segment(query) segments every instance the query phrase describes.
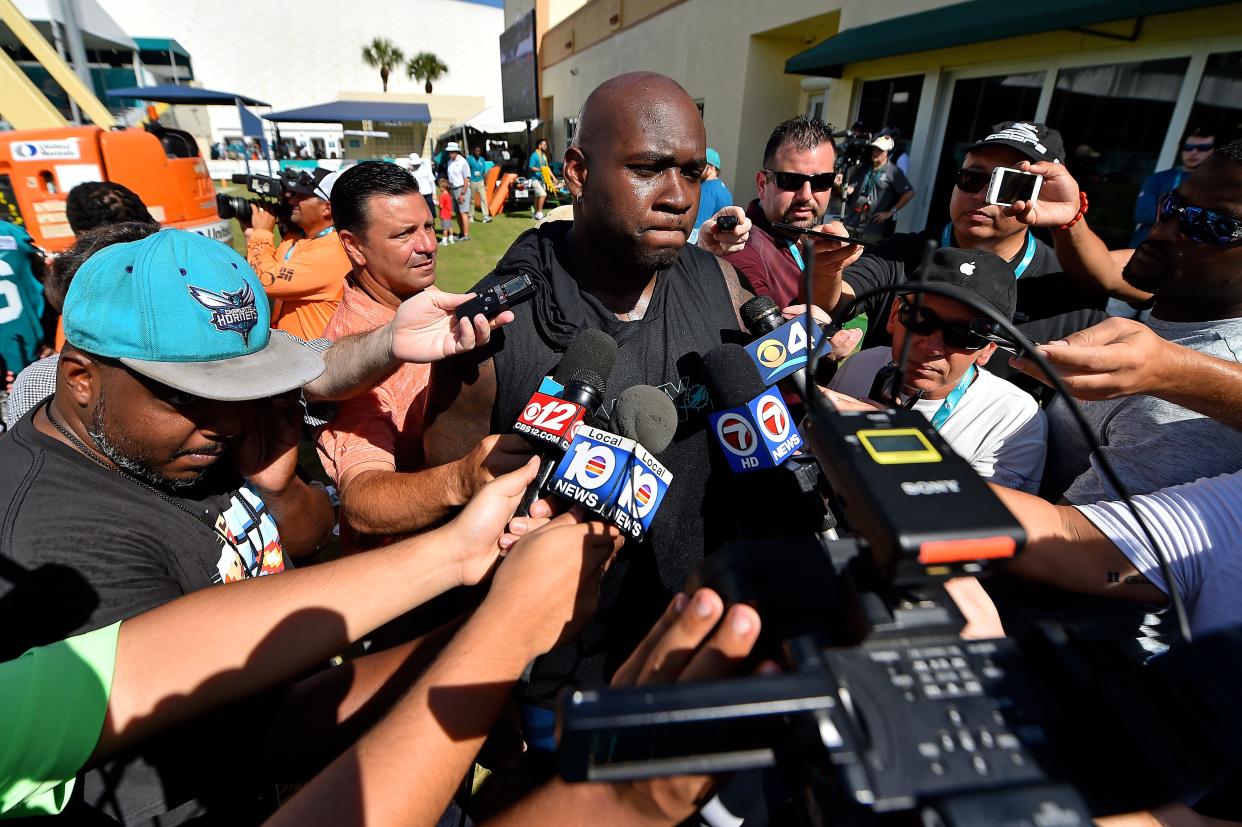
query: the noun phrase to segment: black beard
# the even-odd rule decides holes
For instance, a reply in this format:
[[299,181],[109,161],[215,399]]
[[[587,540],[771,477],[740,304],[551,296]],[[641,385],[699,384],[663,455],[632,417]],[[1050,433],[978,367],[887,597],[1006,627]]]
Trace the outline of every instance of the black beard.
[[124,472],[140,480],[156,487],[175,491],[189,488],[197,484],[202,478],[202,474],[189,479],[173,479],[157,473],[142,462],[126,454],[122,447],[107,436],[104,424],[104,397],[102,393],[96,404],[91,421],[86,430],[98,450]]
[[634,262],[636,269],[640,272],[661,271],[670,268],[678,260],[680,249],[663,249],[655,250],[640,248],[634,251]]
[[1123,280],[1132,286],[1145,292],[1156,294],[1165,289],[1176,280],[1176,267],[1174,262],[1163,260],[1168,257],[1166,249],[1149,240],[1145,240],[1140,244],[1140,248],[1146,248],[1148,253],[1159,250],[1155,257],[1161,261],[1159,270],[1140,270],[1132,260],[1125,265],[1122,272]]

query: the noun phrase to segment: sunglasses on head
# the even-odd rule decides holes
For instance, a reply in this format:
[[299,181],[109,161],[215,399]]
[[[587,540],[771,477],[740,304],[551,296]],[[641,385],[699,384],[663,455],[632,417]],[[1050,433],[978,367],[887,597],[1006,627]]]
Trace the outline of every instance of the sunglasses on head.
[[954,183],[958,189],[969,194],[976,194],[989,184],[991,173],[968,169],[958,169],[955,175]]
[[915,308],[904,296],[899,301],[898,321],[908,330],[918,335],[925,336],[934,335],[937,331],[941,332],[946,346],[957,349],[973,351],[981,349],[991,342],[986,336],[991,332],[991,325],[985,319],[975,319],[965,325],[945,321],[932,311],[924,307]]
[[1229,215],[1199,207],[1188,205],[1172,192],[1167,192],[1162,195],[1158,203],[1157,214],[1157,222],[1176,217],[1181,234],[1195,244],[1211,244],[1219,246],[1226,246],[1242,239],[1242,221]]
[[774,179],[776,184],[780,189],[788,191],[798,191],[805,183],[809,182],[813,192],[821,192],[829,190],[832,186],[835,175],[832,171],[810,175],[799,173],[779,171],[764,169],[763,171]]
[[1182,150],[1188,152],[1192,151],[1205,152],[1210,151],[1214,149],[1214,143],[1192,143],[1188,142],[1183,144]]

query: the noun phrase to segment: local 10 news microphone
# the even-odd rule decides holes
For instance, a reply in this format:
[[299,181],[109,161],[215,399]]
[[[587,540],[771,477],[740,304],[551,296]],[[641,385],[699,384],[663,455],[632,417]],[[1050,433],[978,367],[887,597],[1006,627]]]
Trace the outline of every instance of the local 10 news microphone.
[[731,470],[736,473],[755,471],[779,467],[804,444],[779,390],[769,387],[761,377],[747,349],[735,344],[724,344],[714,348],[705,355],[704,360],[707,370],[707,385],[715,410],[708,415],[709,427]]
[[616,363],[618,345],[612,337],[600,331],[584,330],[571,344],[551,377],[546,377],[521,412],[512,430],[523,435],[537,447],[541,458],[539,472],[524,496],[518,510],[519,514],[528,515],[531,504],[541,495],[552,472],[572,441],[580,423],[597,424],[595,417],[602,403],[607,381]]
[[674,476],[654,457],[668,446],[676,431],[678,419],[676,408],[664,392],[649,386],[632,386],[618,397],[612,423],[613,431],[581,426],[549,481],[548,491],[566,501],[580,506],[615,525],[632,539],[642,540],[649,532],[656,513]]

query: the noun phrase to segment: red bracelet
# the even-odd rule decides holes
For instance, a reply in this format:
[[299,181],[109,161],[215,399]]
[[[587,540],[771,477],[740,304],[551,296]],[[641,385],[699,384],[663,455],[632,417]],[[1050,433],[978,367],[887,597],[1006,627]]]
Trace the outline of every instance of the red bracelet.
[[1072,220],[1060,227],[1063,230],[1068,230],[1081,221],[1088,211],[1088,197],[1086,192],[1080,190],[1080,200],[1081,204],[1078,212]]

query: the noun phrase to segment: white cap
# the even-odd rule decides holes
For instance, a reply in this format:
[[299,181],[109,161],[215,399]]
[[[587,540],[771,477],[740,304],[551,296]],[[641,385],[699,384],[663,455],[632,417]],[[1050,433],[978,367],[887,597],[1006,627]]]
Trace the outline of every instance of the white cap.
[[419,166],[423,161],[420,155],[416,152],[412,152],[408,155],[408,159],[412,167],[413,166]]
[[458,143],[454,141],[450,141],[445,148],[445,152],[462,152]]
[[338,170],[330,173],[322,179],[319,182],[315,187],[315,194],[319,197],[325,200],[330,200],[331,193],[335,183],[340,177],[342,173]]
[[892,137],[888,135],[879,135],[871,142],[870,146],[878,148],[884,151],[892,151],[895,145],[895,143]]

